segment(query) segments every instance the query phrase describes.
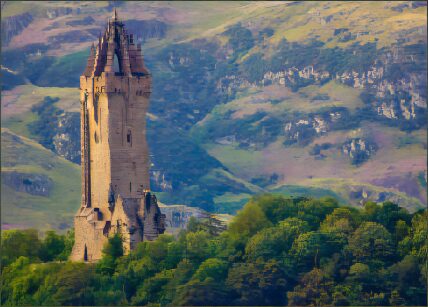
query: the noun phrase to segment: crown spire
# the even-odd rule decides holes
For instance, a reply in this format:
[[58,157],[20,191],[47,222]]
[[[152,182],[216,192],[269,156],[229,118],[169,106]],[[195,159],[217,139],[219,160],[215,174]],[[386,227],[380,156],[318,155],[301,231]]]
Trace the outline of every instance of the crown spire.
[[131,75],[148,75],[149,73],[145,67],[143,57],[141,53],[141,47],[139,44],[135,44],[134,37],[131,33],[128,34],[124,25],[119,19],[117,9],[114,9],[113,13],[108,22],[103,34],[101,32],[98,38],[98,44],[95,44],[93,53],[94,61],[91,61],[84,73],[84,75],[88,77],[93,76],[100,76],[102,72],[113,72],[114,68],[115,56],[119,64],[119,71],[115,72],[126,76]]

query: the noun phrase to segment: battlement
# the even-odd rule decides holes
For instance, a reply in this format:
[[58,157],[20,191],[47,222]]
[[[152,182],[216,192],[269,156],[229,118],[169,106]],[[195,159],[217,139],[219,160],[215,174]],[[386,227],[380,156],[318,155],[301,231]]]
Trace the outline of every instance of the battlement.
[[111,72],[102,72],[100,76],[96,76],[90,77],[84,75],[80,77],[80,89],[89,93],[124,93],[134,95],[150,95],[152,88],[151,75],[130,75],[132,76],[117,75]]

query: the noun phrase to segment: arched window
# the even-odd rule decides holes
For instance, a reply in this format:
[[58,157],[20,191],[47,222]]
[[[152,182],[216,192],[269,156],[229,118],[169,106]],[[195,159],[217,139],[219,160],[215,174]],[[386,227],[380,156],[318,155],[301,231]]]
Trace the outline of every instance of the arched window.
[[119,60],[116,53],[115,52],[114,57],[113,69],[115,73],[119,73],[121,72]]

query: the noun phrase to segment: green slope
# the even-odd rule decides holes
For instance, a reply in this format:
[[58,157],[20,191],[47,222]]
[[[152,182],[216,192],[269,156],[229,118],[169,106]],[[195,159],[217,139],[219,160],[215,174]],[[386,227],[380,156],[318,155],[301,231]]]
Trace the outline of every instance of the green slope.
[[37,195],[32,195],[5,184],[2,179],[1,207],[2,211],[2,227],[35,227],[41,230],[54,229],[66,229],[72,226],[72,218],[80,203],[80,167],[56,155],[30,139],[17,135],[9,130],[2,128],[1,139],[1,155],[2,177],[11,172],[17,172],[23,174],[40,174],[48,177],[53,181],[53,186],[48,197]]

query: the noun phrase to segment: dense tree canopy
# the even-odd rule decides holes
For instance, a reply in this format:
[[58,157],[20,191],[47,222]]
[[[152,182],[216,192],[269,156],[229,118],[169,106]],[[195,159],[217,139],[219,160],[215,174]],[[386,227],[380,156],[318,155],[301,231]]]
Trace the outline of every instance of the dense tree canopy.
[[104,249],[104,258],[96,264],[73,263],[65,261],[71,250],[73,231],[64,236],[48,231],[41,240],[36,230],[8,230],[2,232],[1,304],[7,305],[249,305],[426,305],[427,251],[427,210],[412,213],[391,203],[378,204],[370,202],[360,209],[341,206],[333,199],[288,198],[274,195],[262,195],[253,198],[235,217],[226,230],[220,233],[203,221],[192,220],[188,228],[176,236],[162,235],[154,242],[141,242],[129,255],[123,255],[120,235],[110,238]]

